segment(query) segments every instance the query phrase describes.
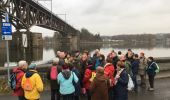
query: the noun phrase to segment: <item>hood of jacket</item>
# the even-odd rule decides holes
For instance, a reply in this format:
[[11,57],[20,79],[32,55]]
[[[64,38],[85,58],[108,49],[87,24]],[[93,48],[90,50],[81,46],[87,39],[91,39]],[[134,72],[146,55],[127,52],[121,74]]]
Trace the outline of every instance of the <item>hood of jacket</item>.
[[23,69],[19,68],[14,68],[13,71],[15,73],[25,72]]
[[71,71],[69,70],[64,70],[63,69],[62,74],[65,79],[69,79],[71,75]]
[[25,78],[30,78],[34,73],[38,73],[37,72],[36,70],[31,70],[27,71],[25,75],[27,77]]
[[107,80],[107,78],[103,75],[98,74],[97,76],[96,74],[96,80],[103,82],[106,82]]

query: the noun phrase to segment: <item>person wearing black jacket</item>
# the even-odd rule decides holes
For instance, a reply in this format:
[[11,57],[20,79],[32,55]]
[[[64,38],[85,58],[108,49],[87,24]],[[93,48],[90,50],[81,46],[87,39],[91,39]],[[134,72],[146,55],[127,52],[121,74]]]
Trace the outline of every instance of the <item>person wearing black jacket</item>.
[[61,68],[58,64],[59,62],[59,58],[54,58],[52,64],[52,66],[48,69],[47,74],[47,78],[50,82],[51,94],[51,100],[60,100],[59,88],[59,84],[58,83],[56,78],[56,80],[52,80],[50,76],[51,71],[51,67],[54,66],[58,67],[57,68],[57,72],[60,73],[61,72]]
[[155,62],[154,63],[154,58],[152,57],[148,57],[147,62],[148,63],[147,72],[149,80],[150,87],[147,89],[150,91],[154,91],[154,79],[156,74],[157,66]]

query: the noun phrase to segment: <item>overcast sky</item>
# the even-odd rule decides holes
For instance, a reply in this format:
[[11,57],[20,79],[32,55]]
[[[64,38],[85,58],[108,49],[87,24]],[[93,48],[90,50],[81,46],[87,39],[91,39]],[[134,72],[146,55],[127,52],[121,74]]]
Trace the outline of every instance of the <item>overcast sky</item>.
[[[170,33],[170,0],[53,0],[53,12],[57,14],[62,14],[66,13],[67,14],[66,19],[67,22],[72,25],[77,29],[85,28],[87,29],[94,34],[99,33],[102,35],[110,35],[125,34],[129,34],[150,33]],[[51,7],[49,0],[48,2],[38,1],[50,9],[50,5]],[[64,15],[59,15],[60,17],[64,19]],[[36,26],[31,30],[37,30]]]

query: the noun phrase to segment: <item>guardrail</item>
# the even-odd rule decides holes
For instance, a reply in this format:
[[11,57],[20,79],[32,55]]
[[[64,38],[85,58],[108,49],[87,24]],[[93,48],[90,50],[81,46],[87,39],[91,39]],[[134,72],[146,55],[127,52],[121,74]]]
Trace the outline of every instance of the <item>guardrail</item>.
[[[161,73],[165,71],[170,71],[170,57],[163,57],[161,58],[155,58],[156,61],[160,67],[160,71]],[[41,73],[43,73],[47,72],[47,69],[52,65],[50,63],[52,62],[50,61],[45,64],[41,64],[37,65],[37,71]],[[7,75],[7,68],[2,67],[4,68],[2,68],[1,66],[0,71],[0,75]]]

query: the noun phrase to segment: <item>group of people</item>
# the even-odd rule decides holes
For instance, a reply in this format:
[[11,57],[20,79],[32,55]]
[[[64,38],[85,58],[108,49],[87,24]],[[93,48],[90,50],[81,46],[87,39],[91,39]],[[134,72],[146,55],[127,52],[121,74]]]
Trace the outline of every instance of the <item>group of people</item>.
[[[134,53],[131,49],[128,49],[127,53],[123,55],[120,50],[118,53],[113,50],[105,57],[105,55],[101,53],[99,49],[96,49],[92,57],[89,52],[85,50],[83,53],[76,51],[73,53],[64,52],[58,51],[56,57],[52,60],[52,64],[50,68],[48,68],[47,73],[47,79],[49,80],[51,89],[51,100],[80,100],[80,97],[84,96],[88,100],[128,100],[128,89],[129,77],[133,80],[134,87],[133,91],[138,92],[138,86],[137,75],[139,75],[141,79],[140,83],[141,87],[146,87],[146,74],[148,74],[149,81],[150,85],[148,89],[150,91],[154,91],[154,78],[159,69],[155,62],[153,57],[146,58],[144,52],[141,52],[139,55]],[[36,64],[31,64],[27,67],[26,61],[19,61],[19,67],[13,72],[17,72],[16,77],[17,82],[16,87],[14,90],[14,95],[18,96],[20,100],[39,100],[40,96],[39,93],[43,91],[43,84],[41,78],[35,69],[36,69]],[[30,82],[27,81],[30,77]],[[26,85],[30,83],[33,85]]]

